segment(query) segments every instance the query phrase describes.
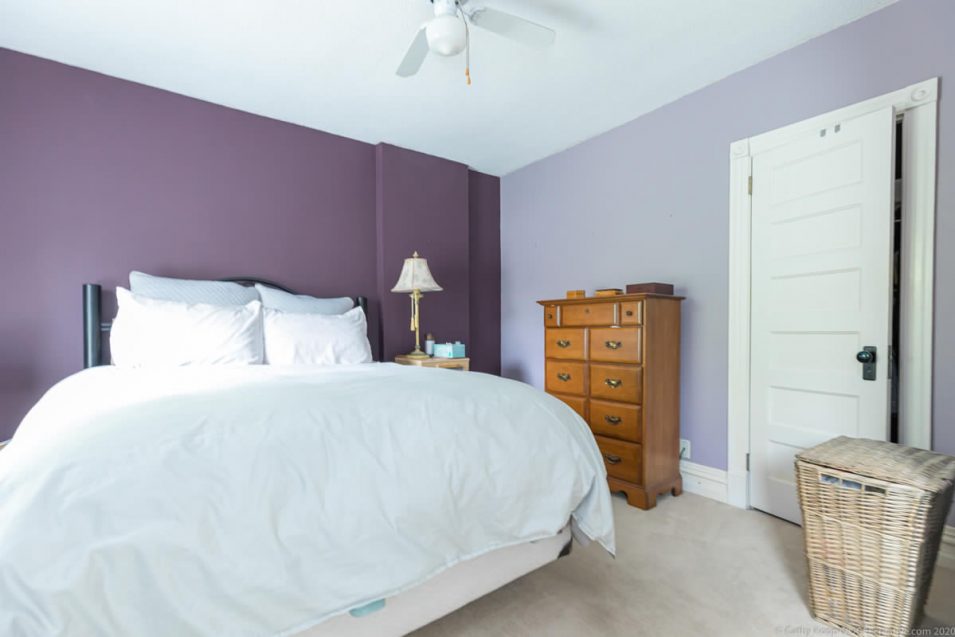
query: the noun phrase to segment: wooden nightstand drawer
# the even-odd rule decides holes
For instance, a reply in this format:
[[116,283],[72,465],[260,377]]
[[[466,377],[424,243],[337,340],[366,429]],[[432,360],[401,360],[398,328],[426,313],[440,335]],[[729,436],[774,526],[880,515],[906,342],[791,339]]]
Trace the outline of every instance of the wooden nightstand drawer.
[[636,366],[604,364],[590,364],[590,396],[615,401],[634,403],[640,403],[642,399],[642,368]]
[[402,365],[423,367],[449,369],[463,371],[469,371],[469,358],[437,358],[433,357],[425,358],[410,358],[403,355],[395,356],[395,362]]
[[569,406],[584,419],[586,420],[587,416],[587,410],[586,412],[587,402],[586,398],[579,396],[573,396],[557,394],[550,394],[562,401]]
[[598,400],[591,400],[588,421],[594,434],[639,443],[642,439],[642,406]]
[[578,395],[584,395],[586,388],[586,365],[581,362],[569,362],[553,360],[548,360],[545,366],[546,374],[545,387],[547,392]]
[[625,442],[599,436],[594,436],[603,457],[607,472],[609,476],[637,484],[642,484],[642,450],[640,444]]
[[545,332],[545,357],[552,358],[571,359],[582,360],[586,358],[586,328],[547,328]]
[[596,361],[617,362],[638,364],[642,363],[642,336],[640,327],[625,327],[615,328],[610,327],[606,328],[591,328],[589,338],[589,359]]

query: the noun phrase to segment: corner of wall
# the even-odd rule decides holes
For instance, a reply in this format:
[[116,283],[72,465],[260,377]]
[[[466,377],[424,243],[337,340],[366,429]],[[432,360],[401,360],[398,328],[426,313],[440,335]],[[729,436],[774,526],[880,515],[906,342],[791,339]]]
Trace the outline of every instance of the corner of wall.
[[470,306],[470,345],[472,352],[472,369],[497,375],[501,374],[501,295],[500,178],[469,170],[469,268],[471,301]]
[[433,332],[439,341],[460,340],[467,343],[472,369],[491,373],[500,372],[500,184],[498,178],[469,170],[465,165],[386,144],[377,144],[376,149],[376,259],[377,287],[381,300],[381,360],[388,361],[396,354],[410,349],[413,338],[407,328],[408,310],[406,297],[390,293],[391,285],[398,275],[402,261],[415,250],[428,259],[432,272],[445,291],[426,295],[422,303],[422,333]]

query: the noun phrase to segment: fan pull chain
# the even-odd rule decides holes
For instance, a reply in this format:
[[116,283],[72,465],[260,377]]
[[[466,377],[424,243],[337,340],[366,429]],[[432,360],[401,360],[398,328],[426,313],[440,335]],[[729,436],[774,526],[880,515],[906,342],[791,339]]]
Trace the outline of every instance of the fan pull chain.
[[465,27],[466,35],[465,55],[466,61],[466,66],[465,70],[466,82],[468,86],[471,86],[472,82],[470,74],[470,35],[468,22],[466,16],[458,3],[457,5],[460,16]]
[[466,46],[465,50],[466,54],[466,66],[465,73],[467,81],[467,85],[470,86],[472,82],[470,74],[470,40],[469,27],[465,19],[466,35]]

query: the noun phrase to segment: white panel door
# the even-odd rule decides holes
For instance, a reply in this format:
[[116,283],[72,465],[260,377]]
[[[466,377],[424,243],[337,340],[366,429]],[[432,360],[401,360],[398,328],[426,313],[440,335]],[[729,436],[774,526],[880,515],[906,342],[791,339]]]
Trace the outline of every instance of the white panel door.
[[[892,239],[895,116],[891,107],[803,137],[753,156],[752,228],[750,473],[752,506],[793,522],[801,523],[794,477],[794,453],[840,435],[887,440],[889,426]],[[863,380],[863,366],[856,358],[865,345],[877,347],[875,380]]]

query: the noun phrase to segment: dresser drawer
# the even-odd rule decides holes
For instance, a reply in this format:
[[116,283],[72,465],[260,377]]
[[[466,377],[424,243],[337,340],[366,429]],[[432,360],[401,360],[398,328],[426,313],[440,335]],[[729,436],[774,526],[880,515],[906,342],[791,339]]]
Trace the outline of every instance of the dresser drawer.
[[596,361],[631,363],[638,364],[642,362],[642,336],[640,327],[622,327],[618,328],[591,328],[589,342],[590,359]]
[[615,401],[638,403],[642,402],[642,368],[637,366],[604,364],[590,364],[590,396],[596,398],[602,398]]
[[586,412],[587,400],[586,398],[579,396],[573,396],[558,394],[550,394],[552,395],[565,403],[573,409],[582,418],[586,420],[587,416]]
[[620,302],[619,325],[643,325],[643,301]]
[[625,481],[638,484],[642,483],[642,448],[640,444],[615,440],[601,436],[594,436],[604,460],[608,475]]
[[594,434],[632,442],[642,442],[642,407],[638,405],[596,400],[591,400],[590,404],[589,417],[588,421]]
[[603,303],[569,304],[561,307],[560,326],[576,326],[609,325],[614,324],[616,303]]
[[547,328],[545,332],[545,354],[547,358],[577,359],[582,360],[586,358],[586,350],[587,342],[585,328]]
[[555,393],[564,393],[578,395],[586,395],[586,364],[581,362],[575,362],[552,360],[547,360],[545,364],[546,377],[545,387],[548,392]]
[[544,307],[544,325],[550,327],[559,325],[559,309],[557,305],[548,305]]

